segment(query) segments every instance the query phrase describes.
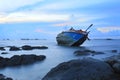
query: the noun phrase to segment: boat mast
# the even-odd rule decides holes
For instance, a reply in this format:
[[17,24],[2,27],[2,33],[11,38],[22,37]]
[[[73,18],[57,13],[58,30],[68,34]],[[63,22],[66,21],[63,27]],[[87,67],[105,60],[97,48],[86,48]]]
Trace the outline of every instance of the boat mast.
[[87,32],[88,29],[92,26],[94,25],[92,23],[85,31]]

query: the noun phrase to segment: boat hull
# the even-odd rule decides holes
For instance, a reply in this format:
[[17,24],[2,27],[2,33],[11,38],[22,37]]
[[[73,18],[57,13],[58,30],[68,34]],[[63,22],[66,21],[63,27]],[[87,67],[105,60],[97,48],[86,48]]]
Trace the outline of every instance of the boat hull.
[[83,43],[87,38],[88,34],[84,34],[73,32],[63,32],[59,34],[58,34],[56,38],[58,45],[62,45],[71,46],[80,46],[82,43],[83,45]]

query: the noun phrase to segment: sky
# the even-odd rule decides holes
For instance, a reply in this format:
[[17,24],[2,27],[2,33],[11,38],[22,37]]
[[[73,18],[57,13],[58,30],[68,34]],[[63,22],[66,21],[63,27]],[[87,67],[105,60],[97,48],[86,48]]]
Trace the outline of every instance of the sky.
[[120,4],[120,0],[0,0],[0,39],[7,39],[7,38],[11,39],[15,39],[28,38],[32,39],[36,38],[41,39],[56,39],[54,38],[58,35],[57,34],[70,28],[71,27],[75,28],[76,29],[81,29],[85,30],[90,24],[94,24],[93,25],[89,30],[90,31],[89,38],[120,38]]

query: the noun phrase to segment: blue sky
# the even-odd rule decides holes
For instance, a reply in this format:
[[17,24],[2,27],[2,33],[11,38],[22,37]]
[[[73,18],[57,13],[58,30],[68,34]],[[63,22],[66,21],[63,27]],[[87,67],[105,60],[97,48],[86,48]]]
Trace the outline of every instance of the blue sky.
[[39,39],[43,38],[50,39],[55,38],[58,33],[64,30],[66,30],[70,28],[72,26],[76,29],[81,29],[85,30],[90,24],[94,24],[92,28],[89,30],[91,31],[89,37],[92,38],[120,38],[120,13],[119,15],[120,9],[120,1],[118,0],[8,0],[0,0],[0,39],[8,38],[12,39],[29,38],[39,38]]

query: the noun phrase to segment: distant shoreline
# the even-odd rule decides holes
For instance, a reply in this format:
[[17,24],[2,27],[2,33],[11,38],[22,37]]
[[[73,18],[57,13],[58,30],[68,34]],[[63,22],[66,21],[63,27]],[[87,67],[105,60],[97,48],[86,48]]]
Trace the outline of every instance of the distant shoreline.
[[[7,39],[0,39],[1,40],[9,41],[10,40],[49,40],[47,39],[39,39],[37,38],[33,39],[27,38],[15,39],[11,39],[5,38]],[[94,39],[90,39],[93,40],[119,40],[120,38],[92,38]]]

